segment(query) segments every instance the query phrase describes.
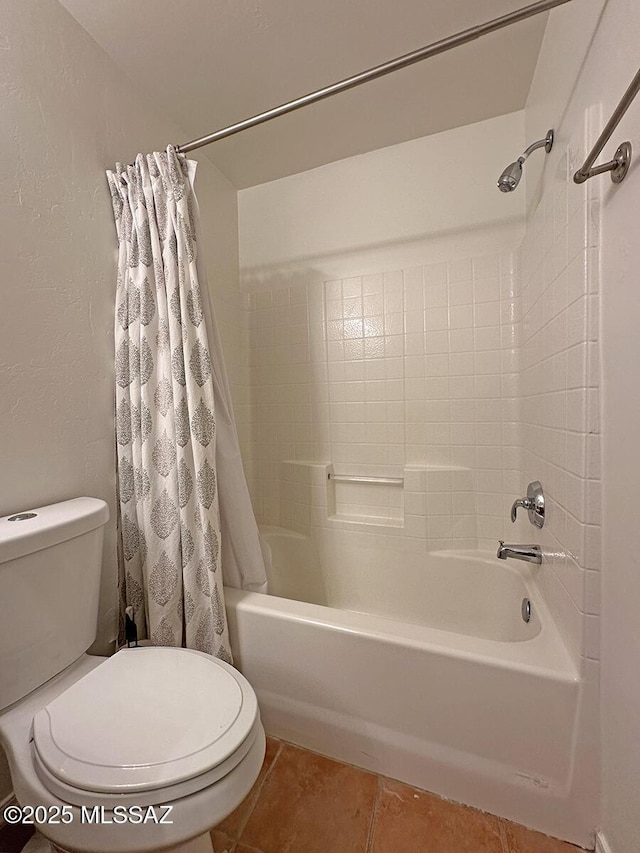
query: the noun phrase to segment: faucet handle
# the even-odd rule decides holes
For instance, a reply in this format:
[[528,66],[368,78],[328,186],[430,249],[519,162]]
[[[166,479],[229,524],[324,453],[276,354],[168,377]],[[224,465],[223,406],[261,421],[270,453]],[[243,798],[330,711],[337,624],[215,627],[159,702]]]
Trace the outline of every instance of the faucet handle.
[[527,509],[530,522],[538,528],[543,528],[545,517],[545,500],[543,490],[539,481],[534,481],[528,484],[527,497],[518,499],[513,503],[510,514],[512,523],[516,521],[517,511],[520,507]]
[[530,501],[526,498],[522,498],[514,501],[512,505],[510,515],[512,523],[515,523],[517,516],[517,509],[521,507],[530,510]]

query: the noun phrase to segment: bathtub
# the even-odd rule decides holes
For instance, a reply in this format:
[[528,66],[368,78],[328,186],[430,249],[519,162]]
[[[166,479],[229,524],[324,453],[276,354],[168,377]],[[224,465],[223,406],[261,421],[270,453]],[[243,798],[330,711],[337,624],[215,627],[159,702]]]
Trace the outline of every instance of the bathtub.
[[[489,553],[466,551],[423,552],[381,547],[378,541],[334,537],[318,551],[306,536],[271,526],[261,531],[270,560],[269,595],[225,589],[234,661],[256,689],[265,726],[269,734],[583,845],[590,841],[588,819],[575,793],[576,757],[582,693],[579,674],[535,585],[535,565],[499,561]],[[531,620],[522,620],[522,601],[531,600]]]

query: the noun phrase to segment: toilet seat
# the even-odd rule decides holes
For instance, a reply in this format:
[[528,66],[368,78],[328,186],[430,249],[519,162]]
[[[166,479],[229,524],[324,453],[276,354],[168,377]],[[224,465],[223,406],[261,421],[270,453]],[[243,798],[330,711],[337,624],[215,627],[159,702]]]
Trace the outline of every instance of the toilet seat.
[[256,697],[250,685],[239,672],[224,662],[197,651],[163,647],[147,647],[120,651],[71,686],[34,715],[32,752],[37,775],[49,790],[64,801],[77,805],[148,805],[188,795],[215,783],[233,769],[247,754],[261,729]]

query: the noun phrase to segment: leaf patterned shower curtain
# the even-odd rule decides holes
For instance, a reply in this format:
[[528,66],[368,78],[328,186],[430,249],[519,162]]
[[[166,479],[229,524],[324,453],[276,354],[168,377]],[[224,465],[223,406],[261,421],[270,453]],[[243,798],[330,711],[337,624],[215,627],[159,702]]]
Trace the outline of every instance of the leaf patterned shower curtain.
[[[231,660],[225,612],[221,564],[227,547],[221,536],[216,454],[218,437],[215,391],[228,392],[223,365],[211,362],[220,353],[218,344],[211,348],[208,336],[215,333],[197,241],[197,204],[193,188],[195,165],[169,147],[166,152],[138,156],[134,165],[107,172],[114,209],[119,246],[115,332],[116,430],[121,531],[121,599],[133,607],[139,635],[158,645],[185,646]],[[251,517],[244,522],[252,547],[253,570],[245,577],[236,565],[232,585],[261,589],[265,580],[256,527],[246,492],[240,503]],[[226,441],[236,436],[229,399],[221,401]],[[223,456],[226,473],[229,454],[240,465],[236,446]],[[230,556],[247,545],[228,543]],[[237,489],[238,472],[232,478]]]

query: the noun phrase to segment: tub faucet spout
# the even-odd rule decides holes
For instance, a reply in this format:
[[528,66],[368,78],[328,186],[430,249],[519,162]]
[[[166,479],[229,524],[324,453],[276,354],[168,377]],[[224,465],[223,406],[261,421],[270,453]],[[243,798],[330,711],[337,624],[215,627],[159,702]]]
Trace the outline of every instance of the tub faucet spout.
[[542,554],[540,546],[536,544],[526,545],[505,544],[503,540],[500,540],[496,558],[504,560],[510,557],[521,560],[538,564],[542,564]]

